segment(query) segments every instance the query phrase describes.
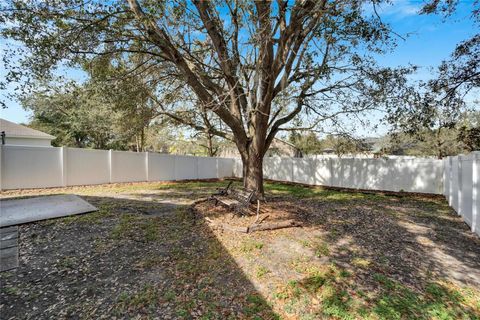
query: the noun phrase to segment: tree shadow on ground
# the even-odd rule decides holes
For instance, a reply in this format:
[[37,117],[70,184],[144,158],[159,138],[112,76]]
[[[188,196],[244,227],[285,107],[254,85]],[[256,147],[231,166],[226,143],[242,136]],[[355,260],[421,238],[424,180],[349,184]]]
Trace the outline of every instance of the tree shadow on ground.
[[2,318],[29,318],[33,319],[66,318],[116,318],[205,319],[277,319],[276,314],[203,221],[194,219],[186,206],[172,206],[169,211],[165,211],[162,204],[146,201],[105,197],[82,196],[86,200],[100,209],[96,212],[20,226],[20,266],[16,271],[0,274],[1,286],[0,301]]
[[[308,319],[329,318],[351,319],[358,318],[391,319],[479,319],[480,295],[474,291],[480,266],[480,242],[441,197],[332,189],[270,182],[266,183],[268,199],[263,215],[270,215],[267,222],[294,218],[305,227],[247,234],[224,232],[206,227],[201,213],[193,217],[182,203],[210,194],[228,182],[156,184],[104,189],[114,194],[100,197],[84,196],[86,200],[100,208],[99,212],[26,225],[21,228],[21,268],[16,272],[0,274],[1,286],[0,305],[12,306],[5,315],[23,315],[27,312],[33,317],[79,317],[96,318],[106,315],[122,318],[144,317],[175,318],[277,318],[273,310],[290,318]],[[233,222],[255,218],[233,218],[228,211],[207,202],[201,205],[210,210],[205,215]]]
[[[265,215],[269,215],[267,222],[275,222],[290,219],[302,224],[304,228],[295,228],[248,235],[268,253],[254,262],[269,268],[269,278],[283,277],[284,285],[274,293],[277,305],[282,305],[286,315],[311,318],[334,317],[343,318],[418,319],[440,318],[445,319],[480,319],[480,296],[469,289],[480,288],[480,240],[470,232],[464,222],[450,209],[440,196],[385,193],[363,193],[358,191],[308,187],[278,183],[270,183],[265,187],[270,194],[267,203],[263,205]],[[199,207],[209,217],[219,219],[228,212],[221,208],[214,208],[212,204],[205,204]],[[241,224],[243,219],[251,223],[252,218],[229,218],[231,224]],[[239,241],[244,236],[232,235],[232,242]],[[292,255],[291,262],[284,257],[287,253]],[[229,242],[226,235],[221,241]],[[284,277],[285,272],[290,275],[290,279]]]

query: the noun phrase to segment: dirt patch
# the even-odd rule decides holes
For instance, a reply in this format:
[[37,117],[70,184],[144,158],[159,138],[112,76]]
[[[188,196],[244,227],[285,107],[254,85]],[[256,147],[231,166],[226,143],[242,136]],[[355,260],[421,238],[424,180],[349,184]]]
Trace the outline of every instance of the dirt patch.
[[[353,299],[360,304],[356,307],[341,303],[335,307],[346,309],[341,314],[359,317],[358,309],[381,318],[385,314],[367,306],[373,302],[379,303],[387,285],[404,290],[401,294],[410,294],[418,300],[427,299],[429,289],[433,284],[446,282],[450,286],[461,288],[480,288],[480,241],[440,197],[413,195],[383,195],[351,193],[352,200],[345,199],[344,194],[348,191],[337,191],[343,193],[334,197],[330,190],[328,197],[305,198],[272,196],[262,206],[263,215],[268,215],[267,221],[281,221],[293,219],[304,227],[270,231],[253,235],[245,235],[218,229],[213,231],[227,249],[232,252],[236,260],[247,273],[255,277],[260,266],[269,277],[257,281],[261,293],[271,301],[275,302],[275,311],[293,317],[308,313],[314,318],[323,313],[321,305],[310,310],[307,302],[302,303],[298,300],[319,301],[316,291],[313,296],[304,294],[287,294],[286,305],[281,306],[283,300],[278,298],[289,284],[310,281],[311,275],[326,273],[325,267],[350,276],[332,281],[340,286],[330,290],[345,292],[355,297],[368,292],[366,298]],[[196,209],[199,215],[219,222],[237,226],[249,226],[255,219],[253,207],[250,216],[241,217],[232,214],[226,209],[211,202],[197,204]],[[470,310],[459,305],[455,315],[478,315],[480,309]],[[242,250],[242,244],[254,241],[261,244],[261,250]],[[410,313],[394,310],[404,316]],[[417,314],[420,319],[429,314]],[[412,302],[405,301],[405,309]],[[417,318],[411,314],[405,318]]]
[[121,197],[99,197],[83,196],[88,201],[100,208],[100,212],[24,225],[20,229],[20,267],[15,271],[0,274],[0,311],[3,319],[100,318],[145,318],[174,319],[207,317],[213,319],[261,317],[266,319],[273,318],[273,313],[205,224],[193,220],[189,214],[186,206],[159,203]]

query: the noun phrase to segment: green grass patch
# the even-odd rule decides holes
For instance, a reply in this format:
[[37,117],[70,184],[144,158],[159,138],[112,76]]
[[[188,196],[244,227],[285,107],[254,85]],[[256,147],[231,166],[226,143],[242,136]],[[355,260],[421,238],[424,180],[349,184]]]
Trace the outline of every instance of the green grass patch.
[[159,296],[157,289],[151,285],[147,285],[135,293],[122,292],[119,296],[116,304],[114,308],[117,314],[127,313],[132,314],[137,314],[140,310],[144,310],[153,311],[158,304]]
[[264,188],[268,193],[287,196],[291,196],[299,198],[320,198],[323,200],[337,202],[346,202],[358,200],[369,200],[371,201],[388,199],[391,196],[380,193],[367,193],[344,190],[338,190],[330,189],[318,186],[314,187],[276,182],[264,182]]
[[251,319],[281,319],[276,315],[275,315],[270,306],[265,299],[258,294],[251,294],[246,296],[246,305],[244,308],[244,313]]
[[328,244],[325,242],[319,242],[314,245],[314,248],[315,256],[319,258],[322,257],[330,255],[330,250]]
[[269,273],[270,273],[270,270],[267,268],[263,266],[259,266],[256,271],[256,274],[258,278],[262,278]]
[[[98,210],[93,212],[75,215],[70,216],[59,219],[58,222],[68,224],[76,223],[87,224],[97,224],[101,223],[105,219],[111,217],[115,215],[112,209],[114,207],[110,204],[103,204],[98,206]],[[51,220],[54,222],[56,220]]]
[[[323,268],[315,268],[305,269],[305,279],[290,281],[274,293],[273,298],[284,302],[284,309],[287,313],[296,315],[300,318],[304,315],[315,314],[316,318],[349,319],[399,319],[440,319],[444,320],[465,319],[480,319],[480,291],[470,288],[459,288],[452,284],[441,282],[428,282],[423,291],[415,291],[383,274],[374,274],[372,278],[376,283],[376,287],[368,292],[364,292],[356,287],[351,272],[333,265]],[[316,306],[312,310],[312,305]]]
[[372,262],[371,260],[363,258],[357,257],[356,257],[351,260],[352,265],[353,265],[360,268],[367,269],[371,266]]
[[382,293],[375,306],[371,312],[382,319],[452,319],[480,319],[480,292],[469,289],[462,289],[457,287],[452,284],[440,282],[431,282],[426,285],[424,292],[415,292],[397,282],[386,277],[386,276],[377,274],[374,278],[383,286]]
[[155,241],[159,239],[160,235],[160,228],[159,226],[160,222],[159,218],[142,217],[132,214],[126,214],[122,215],[118,224],[112,229],[111,233],[111,237],[116,240],[134,240],[141,241],[146,243]]
[[244,253],[251,253],[255,251],[259,251],[263,248],[264,244],[261,242],[251,239],[247,239],[240,244],[240,251]]

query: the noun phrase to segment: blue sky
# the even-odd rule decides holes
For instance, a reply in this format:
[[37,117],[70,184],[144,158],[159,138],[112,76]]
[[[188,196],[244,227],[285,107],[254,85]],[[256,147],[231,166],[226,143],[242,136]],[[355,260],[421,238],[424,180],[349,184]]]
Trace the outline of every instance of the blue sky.
[[[420,66],[418,72],[412,77],[416,80],[424,80],[432,77],[432,69],[449,56],[454,49],[457,43],[472,36],[477,30],[470,16],[473,5],[473,0],[461,0],[456,13],[445,21],[442,16],[432,15],[417,15],[423,1],[397,0],[391,5],[385,5],[378,10],[384,21],[390,23],[394,30],[406,38],[406,40],[398,39],[398,45],[392,52],[378,58],[381,64],[387,66],[398,66],[412,64]],[[0,110],[0,117],[16,122],[29,122],[29,114],[16,101],[9,101],[7,109]],[[65,70],[61,73],[78,78],[78,73],[70,70]],[[4,76],[4,69],[0,68],[0,76]],[[384,133],[385,129],[380,129],[378,133]],[[0,45],[6,43],[0,39]],[[0,91],[0,96],[6,93]]]

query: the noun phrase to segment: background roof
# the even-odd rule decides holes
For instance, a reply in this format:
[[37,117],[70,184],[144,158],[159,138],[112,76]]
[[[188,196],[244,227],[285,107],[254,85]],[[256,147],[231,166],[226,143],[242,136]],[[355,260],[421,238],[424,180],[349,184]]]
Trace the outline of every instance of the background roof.
[[55,137],[46,133],[37,130],[21,125],[0,118],[0,131],[5,131],[6,137],[23,137],[38,138],[51,139],[55,139]]

